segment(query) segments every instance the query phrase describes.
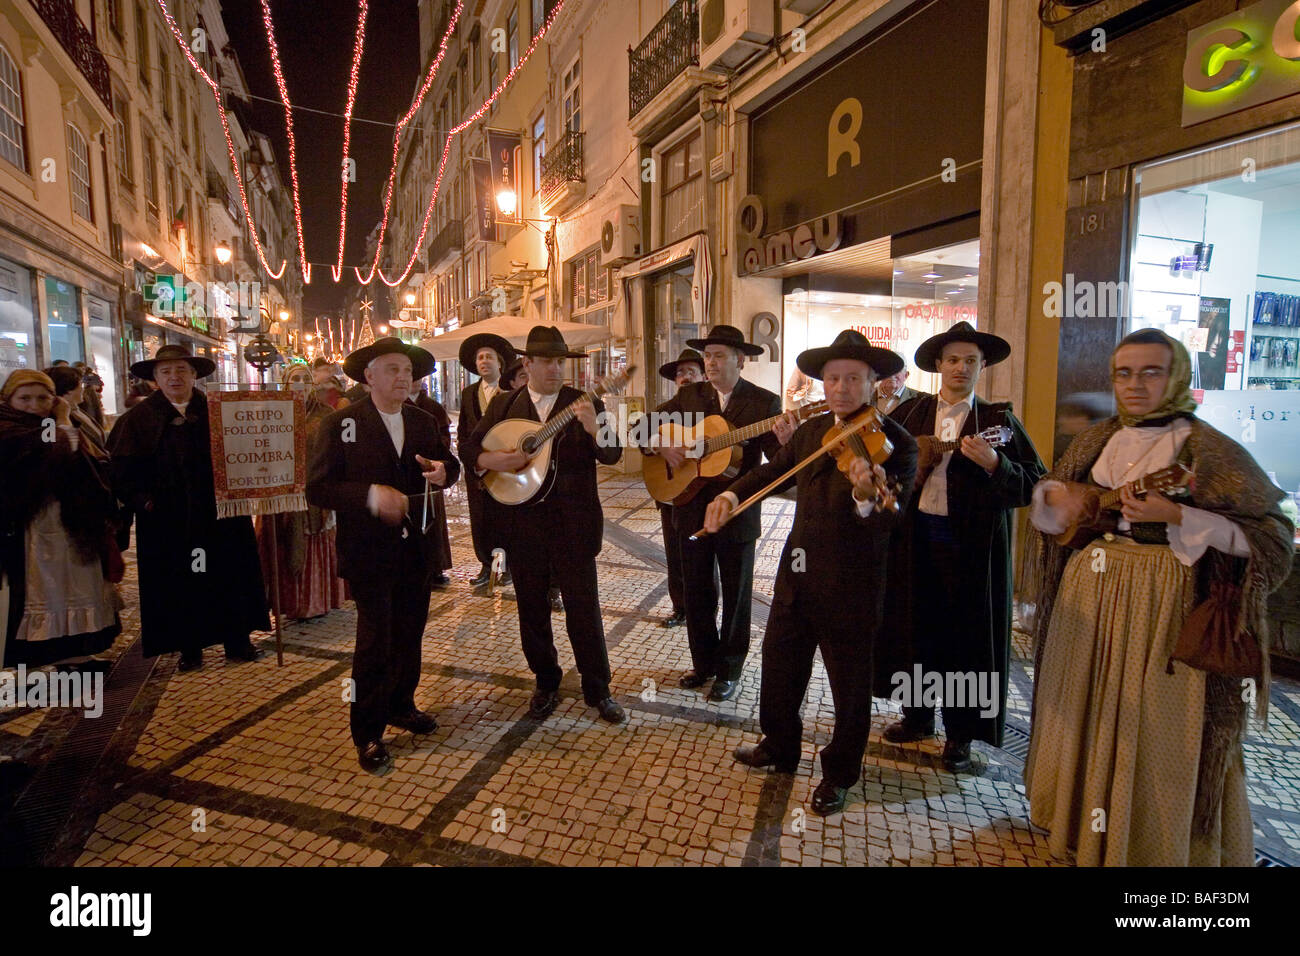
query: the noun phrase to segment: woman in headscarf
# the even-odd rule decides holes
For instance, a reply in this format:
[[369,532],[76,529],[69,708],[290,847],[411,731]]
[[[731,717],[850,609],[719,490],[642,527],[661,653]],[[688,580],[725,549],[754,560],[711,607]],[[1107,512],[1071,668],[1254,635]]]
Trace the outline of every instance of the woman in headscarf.
[[118,612],[123,603],[106,574],[116,503],[85,450],[71,421],[69,401],[55,396],[55,385],[47,374],[23,368],[11,374],[0,389],[0,559],[0,566],[10,590],[4,656],[1,666],[39,666],[56,662],[82,661],[109,648],[121,630]]
[[[338,576],[338,561],[335,545],[335,520],[333,512],[310,506],[306,511],[286,512],[260,518],[258,525],[259,550],[269,598],[272,589],[269,522],[275,520],[281,614],[292,619],[302,620],[319,617],[341,606],[347,598],[345,582]],[[284,389],[304,392],[306,396],[305,428],[309,448],[321,420],[333,410],[313,383],[312,369],[303,362],[288,364],[281,372],[281,383]]]
[[[1032,512],[1037,579],[1026,583],[1037,604],[1032,738],[1024,775],[1032,823],[1050,831],[1049,846],[1058,856],[1074,850],[1079,865],[1248,866],[1253,864],[1253,835],[1246,790],[1242,741],[1251,686],[1264,710],[1268,699],[1268,646],[1264,600],[1287,577],[1293,554],[1293,528],[1278,506],[1283,496],[1244,448],[1195,416],[1189,353],[1180,342],[1155,329],[1144,329],[1123,338],[1109,360],[1118,413],[1079,433],[1050,475],[1036,486]],[[1252,686],[1239,677],[1194,668],[1173,657],[1186,621],[1201,602],[1224,602],[1243,646],[1256,648],[1262,660]],[[1088,515],[1100,490],[1120,488],[1178,462],[1195,471],[1191,490],[1174,499],[1153,490],[1141,498],[1124,489],[1115,529],[1073,552],[1052,538]]]

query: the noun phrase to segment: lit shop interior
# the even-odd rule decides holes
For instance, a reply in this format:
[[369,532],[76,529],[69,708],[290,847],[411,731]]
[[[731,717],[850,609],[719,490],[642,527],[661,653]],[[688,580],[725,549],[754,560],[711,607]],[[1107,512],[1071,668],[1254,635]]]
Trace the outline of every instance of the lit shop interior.
[[976,239],[900,258],[891,258],[889,237],[820,256],[803,266],[802,272],[784,277],[784,346],[782,354],[782,385],[788,390],[797,370],[795,362],[800,351],[829,344],[839,332],[851,328],[864,334],[872,344],[895,351],[904,358],[909,374],[905,385],[921,391],[936,392],[939,387],[939,375],[917,369],[913,359],[918,345],[961,320],[977,326],[979,243]]
[[1183,340],[1192,356],[1199,416],[1246,446],[1279,486],[1300,497],[1300,443],[1295,440],[1300,419],[1300,124],[1139,167],[1130,262],[1131,309],[1128,330],[1155,326]]

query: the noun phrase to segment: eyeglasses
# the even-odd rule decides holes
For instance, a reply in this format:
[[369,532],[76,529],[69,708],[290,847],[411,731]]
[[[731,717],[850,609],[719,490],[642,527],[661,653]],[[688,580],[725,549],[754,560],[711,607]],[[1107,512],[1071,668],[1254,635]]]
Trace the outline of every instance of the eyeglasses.
[[[1150,368],[1145,368],[1136,373],[1139,380],[1145,385],[1152,384],[1169,376],[1169,371],[1164,369]],[[1112,382],[1119,384],[1129,383],[1134,374],[1131,369],[1121,368],[1114,371],[1111,376]]]

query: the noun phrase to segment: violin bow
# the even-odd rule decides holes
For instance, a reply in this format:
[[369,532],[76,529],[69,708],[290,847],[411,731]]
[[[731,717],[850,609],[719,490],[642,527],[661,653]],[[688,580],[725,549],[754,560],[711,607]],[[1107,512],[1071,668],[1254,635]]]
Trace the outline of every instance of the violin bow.
[[[739,504],[730,512],[727,518],[728,522],[737,515],[761,500],[791,476],[796,474],[819,457],[875,421],[876,417],[864,415],[862,421],[849,428],[845,429],[831,441],[821,446],[783,474]],[[690,536],[689,540],[696,541],[710,534],[704,527]]]

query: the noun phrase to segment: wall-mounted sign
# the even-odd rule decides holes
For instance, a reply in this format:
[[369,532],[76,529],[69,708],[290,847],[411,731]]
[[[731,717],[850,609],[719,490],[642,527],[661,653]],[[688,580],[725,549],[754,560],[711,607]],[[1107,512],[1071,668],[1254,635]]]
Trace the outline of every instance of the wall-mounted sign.
[[496,200],[494,206],[497,223],[516,223],[520,221],[519,196],[519,181],[517,161],[522,136],[517,132],[489,129],[486,134],[491,172],[492,194]]
[[1183,74],[1182,127],[1188,126],[1286,96],[1300,92],[1300,0],[1263,0],[1188,32]]
[[491,165],[487,159],[479,158],[470,158],[474,190],[474,213],[478,237],[481,241],[492,242],[497,241],[496,228],[495,203],[492,182]]
[[786,230],[763,236],[765,215],[762,198],[752,194],[743,198],[737,209],[735,262],[738,276],[747,276],[791,262],[812,258],[818,254],[836,249],[842,241],[843,222],[839,213],[834,212]]

